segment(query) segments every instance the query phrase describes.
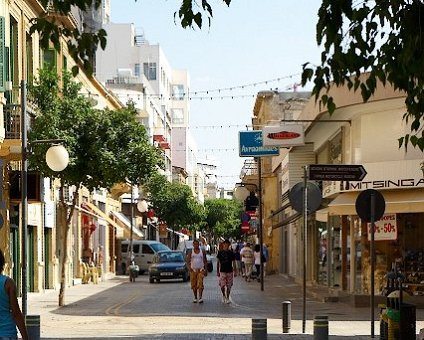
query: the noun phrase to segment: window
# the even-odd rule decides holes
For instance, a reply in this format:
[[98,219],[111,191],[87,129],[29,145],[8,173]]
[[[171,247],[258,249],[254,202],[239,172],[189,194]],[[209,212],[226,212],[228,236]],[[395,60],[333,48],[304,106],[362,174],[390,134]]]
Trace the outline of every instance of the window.
[[156,63],[154,62],[150,63],[143,63],[143,72],[147,80],[155,80],[157,79],[156,70]]
[[142,246],[142,253],[145,254],[154,254],[154,253],[153,249],[148,245],[144,244]]
[[138,244],[133,244],[133,253],[138,254],[140,250],[140,245]]
[[180,84],[177,84],[172,86],[172,95],[174,100],[183,100],[185,95],[184,90],[184,85]]
[[184,124],[184,111],[181,109],[172,109],[172,123],[175,124]]
[[137,62],[134,66],[134,74],[137,78],[138,77],[140,76],[140,64],[138,63]]
[[53,49],[48,49],[43,51],[43,67],[46,67],[52,69],[56,68],[56,51]]
[[33,44],[32,38],[28,33],[26,36],[26,51],[27,75],[27,79],[28,81],[32,81],[33,75],[33,47],[32,42]]

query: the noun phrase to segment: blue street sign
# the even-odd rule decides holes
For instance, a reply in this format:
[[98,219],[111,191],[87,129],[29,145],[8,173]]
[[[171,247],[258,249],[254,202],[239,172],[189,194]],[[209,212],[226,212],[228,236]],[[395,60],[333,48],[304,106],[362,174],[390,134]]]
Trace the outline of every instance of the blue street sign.
[[255,130],[251,131],[239,131],[239,157],[251,157],[274,156],[279,156],[279,147],[271,146],[263,146],[263,141],[262,130]]

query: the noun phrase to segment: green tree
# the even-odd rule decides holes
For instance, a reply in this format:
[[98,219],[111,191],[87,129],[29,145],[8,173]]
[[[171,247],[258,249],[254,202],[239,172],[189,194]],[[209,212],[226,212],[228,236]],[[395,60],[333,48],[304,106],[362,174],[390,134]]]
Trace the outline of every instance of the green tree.
[[187,185],[179,183],[170,183],[163,175],[156,175],[147,182],[146,188],[150,195],[150,200],[156,215],[163,220],[174,230],[179,227],[187,227],[193,231],[205,220],[205,210],[203,206],[194,199],[191,189]]
[[234,200],[222,199],[205,200],[207,231],[216,237],[231,237],[239,239],[242,235],[240,226],[241,220],[241,216],[243,209],[242,204]]
[[[68,238],[71,220],[77,201],[79,187],[84,186],[91,190],[101,187],[109,189],[115,184],[125,182],[128,178],[136,182],[142,182],[154,174],[160,162],[160,154],[153,146],[149,145],[145,129],[135,119],[135,111],[131,108],[125,108],[117,111],[105,110],[97,110],[92,107],[90,101],[79,93],[81,85],[72,80],[70,74],[65,72],[61,79],[54,70],[42,69],[34,84],[29,86],[29,100],[36,106],[36,115],[29,134],[29,141],[51,139],[64,139],[64,143],[69,153],[70,162],[67,168],[61,172],[53,172],[46,164],[44,158],[49,145],[39,144],[34,147],[29,159],[31,168],[40,172],[45,176],[60,179],[60,191],[58,215],[58,231],[62,243],[59,247],[66,250],[61,252],[61,279],[59,297],[59,305],[64,306],[67,256],[69,247]],[[64,191],[65,186],[75,186],[77,191],[70,206],[65,200]]]
[[[321,65],[315,67],[305,64],[303,69],[302,80],[303,86],[312,79],[314,84],[313,93],[317,99],[327,106],[331,114],[337,109],[333,99],[327,92],[332,84],[339,86],[346,86],[354,91],[360,90],[364,103],[372,96],[380,81],[383,86],[388,83],[395,89],[406,93],[405,103],[407,111],[404,115],[405,122],[410,123],[411,133],[399,139],[399,146],[408,147],[408,142],[424,151],[424,131],[421,126],[423,118],[424,106],[424,37],[421,33],[424,23],[424,2],[416,0],[409,1],[405,0],[388,1],[378,0],[365,0],[357,3],[351,0],[323,0],[318,13],[319,19],[317,25],[317,44],[323,48],[321,55]],[[365,73],[366,77],[359,77]]]
[[[47,9],[44,14],[31,20],[32,24],[30,33],[39,32],[40,36],[40,43],[43,48],[47,48],[52,44],[58,51],[61,46],[61,38],[66,38],[68,50],[74,60],[82,64],[85,71],[89,74],[93,72],[92,61],[95,53],[99,46],[103,49],[106,47],[107,39],[107,33],[104,29],[94,30],[90,28],[84,23],[84,30],[74,29],[70,29],[64,25],[58,20],[58,16],[66,16],[71,14],[71,10],[76,8],[83,11],[94,10],[98,10],[101,4],[101,0],[40,0],[43,7]],[[210,25],[213,12],[208,0],[202,0],[200,4],[194,0],[182,0],[179,10],[174,13],[174,21],[178,16],[182,27],[202,27],[203,20],[203,16],[207,16]],[[72,70],[74,75],[78,72],[78,66],[74,66]],[[231,0],[221,0],[229,6]]]

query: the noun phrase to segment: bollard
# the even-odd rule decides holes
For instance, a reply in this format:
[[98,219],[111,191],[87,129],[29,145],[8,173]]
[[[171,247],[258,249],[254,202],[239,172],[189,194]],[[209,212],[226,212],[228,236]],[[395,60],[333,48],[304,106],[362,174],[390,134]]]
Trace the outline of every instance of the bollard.
[[40,340],[40,315],[26,315],[25,317],[25,321],[27,329],[29,339],[34,340]]
[[252,340],[266,340],[267,338],[267,319],[252,319]]
[[313,326],[314,330],[314,340],[327,340],[329,339],[328,320],[328,316],[315,316],[314,318],[314,322]]
[[283,301],[282,304],[282,327],[283,333],[289,333],[291,326],[291,302],[289,301]]

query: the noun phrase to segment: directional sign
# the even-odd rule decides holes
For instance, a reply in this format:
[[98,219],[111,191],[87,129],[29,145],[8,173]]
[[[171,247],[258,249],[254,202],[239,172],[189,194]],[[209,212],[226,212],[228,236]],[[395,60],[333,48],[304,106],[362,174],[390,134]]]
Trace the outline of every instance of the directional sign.
[[361,181],[365,177],[367,173],[365,169],[362,165],[355,165],[333,164],[314,164],[309,166],[309,180],[335,181]]
[[252,131],[239,131],[239,157],[251,157],[274,156],[279,156],[279,147],[263,146],[263,141],[262,130],[256,130]]

